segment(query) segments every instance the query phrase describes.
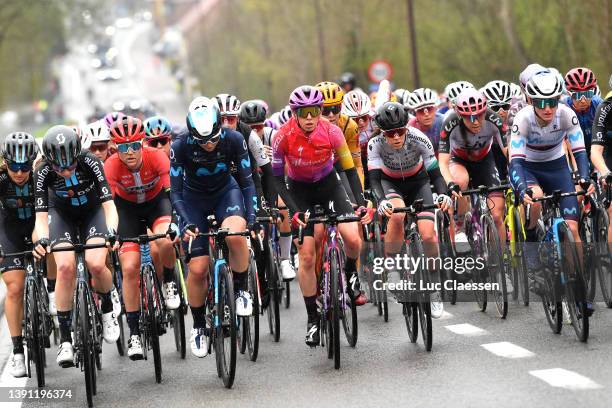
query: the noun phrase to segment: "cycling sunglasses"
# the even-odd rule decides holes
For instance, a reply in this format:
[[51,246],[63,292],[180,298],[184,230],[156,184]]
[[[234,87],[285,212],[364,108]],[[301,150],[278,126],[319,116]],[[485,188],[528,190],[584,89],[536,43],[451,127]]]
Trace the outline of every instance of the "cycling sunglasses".
[[554,98],[547,98],[545,99],[532,99],[532,103],[534,107],[541,109],[545,109],[547,106],[551,108],[554,108],[558,106],[559,100],[560,99]]
[[59,166],[55,164],[52,164],[52,167],[55,172],[59,173],[65,170],[73,171],[75,170],[77,166],[77,162],[74,162],[74,163],[68,166]]
[[264,126],[264,124],[262,123],[258,124],[252,124],[250,125],[251,129],[257,132],[263,130]]
[[142,142],[140,141],[137,141],[133,142],[129,142],[125,143],[117,144],[117,150],[121,153],[127,153],[131,148],[133,152],[134,152],[138,151],[142,149]]
[[218,142],[220,138],[220,134],[216,134],[218,135],[213,136],[206,140],[196,140],[199,146],[200,145],[214,144]]
[[108,144],[106,143],[100,143],[96,144],[92,143],[90,146],[89,150],[92,152],[100,151],[104,151],[108,150]]
[[589,90],[585,91],[582,91],[572,92],[570,97],[574,100],[579,100],[582,98],[588,99],[592,99],[595,94],[594,90]]
[[384,136],[387,138],[392,139],[400,137],[403,137],[407,132],[407,128],[404,127],[388,130],[383,131]]
[[28,172],[32,170],[32,164],[30,163],[25,163],[7,162],[7,166],[10,171],[15,173],[20,171],[24,173]]
[[312,118],[317,117],[321,114],[321,108],[318,106],[309,106],[307,107],[302,107],[297,109],[296,112],[299,117],[304,119],[308,117],[309,114]]
[[489,108],[495,112],[499,112],[501,110],[508,112],[510,108],[510,104],[500,104],[498,105],[493,105]]
[[366,122],[366,123],[370,120],[370,116],[367,114],[359,116],[353,118],[355,122],[359,123],[360,122]]
[[433,106],[425,106],[427,107],[422,107],[418,109],[415,110],[415,113],[418,114],[425,114],[430,112],[435,113],[435,107]]
[[476,115],[461,115],[464,119],[468,119],[471,123],[477,122],[475,121],[482,122],[484,119],[485,114],[483,111],[483,113]]
[[323,115],[325,116],[329,116],[331,114],[335,114],[333,115],[339,114],[341,110],[341,106],[339,105],[334,105],[332,106],[324,106],[322,110]]
[[154,139],[147,141],[148,145],[154,148],[156,148],[159,146],[165,146],[169,143],[170,139],[171,138],[156,138],[158,139]]

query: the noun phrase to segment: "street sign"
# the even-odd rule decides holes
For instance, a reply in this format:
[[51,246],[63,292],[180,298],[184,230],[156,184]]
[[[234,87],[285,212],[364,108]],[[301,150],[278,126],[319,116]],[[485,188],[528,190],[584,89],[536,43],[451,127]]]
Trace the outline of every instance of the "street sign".
[[368,69],[368,74],[369,78],[372,82],[379,83],[383,80],[387,79],[387,80],[391,79],[392,75],[393,75],[393,71],[392,67],[390,63],[384,60],[376,60],[371,63]]

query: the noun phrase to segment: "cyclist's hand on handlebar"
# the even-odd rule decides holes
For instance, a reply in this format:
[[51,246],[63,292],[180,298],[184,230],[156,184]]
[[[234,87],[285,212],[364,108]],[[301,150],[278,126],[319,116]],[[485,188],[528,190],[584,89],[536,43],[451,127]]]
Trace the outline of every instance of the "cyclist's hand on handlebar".
[[179,226],[175,223],[170,223],[169,225],[167,237],[175,244],[179,244],[181,238],[180,233]]
[[108,233],[106,237],[106,239],[110,245],[110,249],[113,251],[117,251],[120,247],[120,243],[118,239],[117,234],[115,230],[111,228],[108,228]]
[[390,217],[392,216],[394,207],[392,203],[388,200],[382,200],[379,204],[378,209],[378,213],[383,216]]
[[294,228],[301,227],[306,227],[306,223],[308,220],[309,213],[307,212],[305,213],[301,212],[297,212],[295,213],[294,213],[291,219],[291,223]]
[[609,171],[607,174],[601,177],[603,187],[608,187],[608,185],[612,185],[612,172]]
[[444,194],[440,194],[437,199],[437,203],[440,209],[444,211],[449,211],[452,206],[452,200],[449,196]]
[[356,215],[357,215],[362,219],[360,220],[362,224],[369,224],[373,219],[376,210],[372,208],[367,208],[363,206],[360,206],[356,211]]
[[189,241],[190,239],[194,239],[196,238],[199,231],[196,225],[194,224],[187,224],[183,229],[183,240],[185,241]]
[[447,194],[455,198],[458,198],[462,196],[460,186],[454,182],[452,181],[450,182],[449,182],[447,186],[448,192]]
[[40,260],[44,258],[44,257],[48,252],[48,248],[50,244],[49,239],[47,238],[42,238],[40,239],[34,243],[34,247],[32,252],[34,257],[38,260]]
[[524,204],[528,204],[530,205],[534,203],[533,198],[533,191],[530,189],[526,189],[521,195],[521,200],[523,203]]
[[595,187],[592,181],[590,180],[586,180],[581,178],[579,181],[579,185],[580,185],[582,189],[586,191],[586,195],[591,195],[595,193]]

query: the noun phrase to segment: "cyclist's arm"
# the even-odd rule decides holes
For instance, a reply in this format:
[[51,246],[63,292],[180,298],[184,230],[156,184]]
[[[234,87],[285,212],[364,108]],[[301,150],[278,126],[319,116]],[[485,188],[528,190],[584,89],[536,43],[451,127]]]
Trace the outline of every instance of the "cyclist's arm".
[[299,212],[300,210],[288,189],[285,180],[285,135],[278,131],[272,141],[273,152],[272,167],[272,172],[275,190],[281,197],[287,207],[293,212]]
[[[254,157],[255,169],[253,169],[253,175],[260,203],[264,198],[267,203],[271,203],[274,193],[274,189],[270,158],[267,156],[264,144],[255,131],[251,131],[249,135],[249,150],[252,160]],[[262,174],[257,173],[257,168],[261,169]]]
[[345,139],[338,127],[331,125],[329,130],[334,153],[346,175],[350,186],[358,206],[365,206],[365,199],[363,195],[363,189],[356,169],[353,163],[352,156]]
[[438,150],[438,162],[441,173],[446,183],[450,183],[453,179],[449,169],[450,157],[450,134],[455,127],[459,125],[460,120],[454,112],[445,119],[440,132],[440,136]]
[[119,219],[117,211],[115,206],[114,201],[110,200],[102,203],[102,207],[104,211],[107,228],[109,229],[109,233],[111,230],[116,233],[118,230]]
[[117,192],[117,188],[119,183],[117,176],[118,171],[117,170],[117,163],[115,159],[118,156],[112,156],[107,159],[104,163],[104,170],[108,184],[109,184],[113,197],[115,197]]
[[182,138],[178,138],[171,143],[170,164],[170,187],[171,185],[170,195],[171,203],[177,214],[186,225],[195,223],[188,218],[188,213],[185,208],[185,204],[183,196],[184,158]]
[[570,115],[569,119],[571,122],[571,126],[567,132],[567,137],[569,140],[571,151],[573,154],[580,177],[585,180],[589,180],[589,164],[584,141],[584,136],[577,117],[575,113],[570,109],[568,108]]
[[44,160],[36,167],[35,174],[35,207],[36,217],[34,229],[38,238],[49,238],[48,211],[48,188],[51,168]]
[[606,139],[608,131],[606,125],[611,119],[612,115],[612,100],[609,98],[598,105],[594,118],[592,128],[591,160],[596,169],[602,174],[605,175],[610,171],[607,166],[603,155],[607,141]]
[[434,151],[433,145],[428,137],[421,131],[411,126],[407,135],[410,144],[414,144],[419,151],[423,161],[423,165],[428,173],[431,182],[434,186],[435,190],[438,194],[446,194],[446,182],[440,170],[439,164]]
[[381,181],[383,172],[381,171],[384,167],[384,162],[379,151],[381,140],[377,137],[376,137],[369,140],[367,148],[368,153],[367,157],[368,159],[367,164],[370,187],[376,201],[379,203],[385,198],[384,190]]
[[257,206],[257,198],[255,185],[253,181],[253,176],[251,168],[251,162],[247,146],[244,142],[244,138],[242,136],[233,138],[232,152],[235,154],[233,160],[237,167],[236,180],[240,187],[243,197],[247,221],[250,224],[255,221],[255,214]]
[[566,157],[568,164],[568,165],[572,171],[576,171],[577,167],[576,161],[574,156],[571,150],[570,142],[566,139],[564,139],[563,146]]
[[363,187],[364,179],[363,166],[361,158],[361,150],[359,142],[359,128],[352,118],[347,118],[347,122],[346,129],[344,133],[346,141],[352,156],[353,162],[356,169],[362,185]]
[[509,154],[510,158],[509,171],[510,181],[515,191],[522,197],[524,194],[528,187],[524,173],[523,166],[526,159],[526,150],[528,127],[528,122],[525,120],[519,120],[524,118],[525,115],[521,115],[520,111],[514,122],[511,134]]
[[156,153],[155,160],[157,164],[158,175],[160,176],[160,182],[162,186],[162,190],[168,190],[170,187],[170,179],[169,175],[170,167],[170,161],[167,155],[161,150],[157,150]]

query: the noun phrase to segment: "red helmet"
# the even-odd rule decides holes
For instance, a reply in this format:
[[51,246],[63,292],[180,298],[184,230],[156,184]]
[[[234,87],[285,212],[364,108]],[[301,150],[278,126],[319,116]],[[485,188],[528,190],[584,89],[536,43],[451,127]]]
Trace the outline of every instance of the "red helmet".
[[566,73],[565,77],[565,81],[566,89],[571,92],[584,91],[596,88],[597,84],[597,80],[595,75],[590,69],[583,67],[578,67],[572,69]]
[[455,109],[456,113],[463,116],[478,115],[486,111],[487,107],[487,100],[481,92],[473,88],[467,88],[460,93],[457,97],[454,110]]
[[141,120],[135,117],[129,116],[123,116],[113,124],[110,130],[111,140],[115,143],[122,143],[138,141],[142,140],[145,136],[145,131]]

